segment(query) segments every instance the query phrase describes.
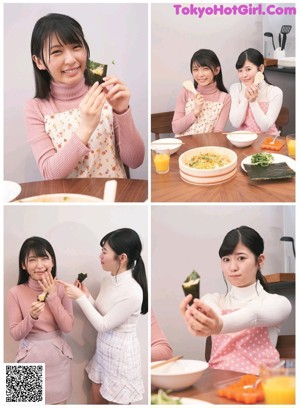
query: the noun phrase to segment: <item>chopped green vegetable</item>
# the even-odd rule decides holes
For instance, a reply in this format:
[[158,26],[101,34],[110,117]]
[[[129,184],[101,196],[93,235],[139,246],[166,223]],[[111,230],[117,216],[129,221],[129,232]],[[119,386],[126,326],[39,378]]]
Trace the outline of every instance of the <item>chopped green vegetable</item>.
[[266,167],[270,165],[274,160],[274,156],[270,153],[258,153],[251,156],[251,164],[254,165],[259,165],[263,167]]
[[153,394],[151,397],[151,405],[182,405],[181,399],[179,398],[169,396],[168,393],[160,389],[157,394]]

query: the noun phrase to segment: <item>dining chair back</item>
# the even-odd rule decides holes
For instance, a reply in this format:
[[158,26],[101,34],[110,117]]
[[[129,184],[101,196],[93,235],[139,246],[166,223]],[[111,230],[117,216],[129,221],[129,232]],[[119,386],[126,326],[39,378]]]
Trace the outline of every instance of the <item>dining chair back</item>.
[[293,359],[295,359],[295,335],[279,335],[278,338],[276,348],[280,354],[280,358]]
[[289,111],[287,107],[282,106],[279,114],[275,123],[277,128],[281,131],[281,134],[283,131],[283,127],[287,125],[289,122]]
[[151,133],[155,133],[155,140],[157,140],[160,138],[160,134],[164,134],[173,133],[172,126],[172,122],[174,114],[174,111],[168,111],[170,112],[165,112],[155,113],[151,114]]

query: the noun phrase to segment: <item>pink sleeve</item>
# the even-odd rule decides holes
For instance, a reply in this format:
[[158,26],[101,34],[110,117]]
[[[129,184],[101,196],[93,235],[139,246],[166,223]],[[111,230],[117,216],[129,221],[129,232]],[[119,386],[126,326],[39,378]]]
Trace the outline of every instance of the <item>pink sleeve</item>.
[[131,112],[130,108],[124,113],[119,115],[119,114],[114,113],[114,130],[115,134],[116,146],[119,152],[120,157],[123,163],[130,167],[134,169],[138,167],[143,163],[145,152],[145,148],[143,140],[135,126],[133,118]]
[[153,312],[151,314],[151,361],[158,361],[168,359],[172,357],[173,351],[160,327],[156,318]]
[[224,102],[223,107],[220,114],[218,119],[214,127],[214,132],[222,132],[224,129],[228,120],[229,116],[230,109],[231,105],[231,98],[229,94],[226,94],[226,96]]
[[18,341],[27,336],[32,329],[36,320],[32,319],[29,313],[25,316],[23,316],[18,300],[15,296],[11,290],[8,293],[7,303],[8,307],[9,326],[10,334],[14,340]]
[[58,293],[54,295],[49,294],[45,301],[47,302],[58,326],[62,331],[66,333],[71,332],[73,325],[73,307],[72,300],[66,296],[62,285],[58,285]]
[[26,125],[28,134],[28,140],[31,146],[32,150],[40,171],[44,179],[59,179],[67,177],[74,169],[80,159],[90,151],[81,141],[75,133],[61,150],[57,152],[49,136],[46,134],[45,129],[44,116],[39,108],[37,101],[33,99],[26,104],[24,112]]
[[174,115],[172,123],[172,128],[174,133],[177,134],[184,132],[195,122],[196,118],[193,112],[191,112],[187,114],[185,112],[186,103],[191,95],[193,95],[184,88],[182,88],[177,99]]

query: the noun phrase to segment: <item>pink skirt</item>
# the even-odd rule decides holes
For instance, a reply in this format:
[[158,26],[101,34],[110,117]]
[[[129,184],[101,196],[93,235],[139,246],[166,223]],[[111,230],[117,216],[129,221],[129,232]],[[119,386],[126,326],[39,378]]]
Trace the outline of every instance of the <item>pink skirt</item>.
[[71,361],[73,357],[71,349],[60,330],[55,332],[45,333],[30,333],[26,338],[21,340],[15,361],[18,363],[45,363],[45,398],[46,404],[56,404],[67,400],[71,393]]

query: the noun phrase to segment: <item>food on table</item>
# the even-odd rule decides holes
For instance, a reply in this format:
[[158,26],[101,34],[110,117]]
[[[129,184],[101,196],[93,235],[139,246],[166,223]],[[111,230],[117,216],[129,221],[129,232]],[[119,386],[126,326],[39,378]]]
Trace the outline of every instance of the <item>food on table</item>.
[[272,143],[274,139],[274,137],[268,136],[263,141],[261,145],[261,148],[270,150],[279,151],[282,147],[284,144],[284,142],[285,141],[276,139],[274,143]]
[[295,158],[296,152],[296,140],[291,138],[287,137],[287,141],[288,155],[293,158]]
[[251,164],[254,165],[258,165],[264,167],[266,167],[270,165],[274,160],[274,156],[270,153],[258,153],[251,156]]
[[103,78],[107,75],[107,65],[100,63],[95,62],[91,60],[88,60],[87,65],[88,70],[89,74],[92,84],[97,81],[100,83],[104,82]]
[[87,272],[86,274],[82,273],[79,273],[77,278],[80,283],[82,283],[87,277]]
[[274,163],[269,165],[265,167],[263,166],[257,166],[250,164],[244,164],[244,167],[248,174],[251,180],[263,180],[276,179],[291,178],[295,176],[295,171],[290,168],[286,162],[279,163]]
[[45,302],[46,299],[48,295],[48,292],[43,292],[43,293],[37,296],[37,301],[41,302]]
[[229,158],[227,156],[214,153],[210,153],[208,152],[192,156],[185,164],[190,167],[192,168],[201,169],[214,169],[221,168],[227,165],[231,162]]
[[[258,376],[247,374],[242,376],[237,382],[234,382],[229,385],[222,387],[218,388],[217,392],[218,396],[226,398],[241,403],[250,404],[254,404],[259,402],[264,401],[264,395],[261,382],[257,384]],[[251,387],[244,387],[250,385]]]
[[198,93],[195,88],[193,82],[190,80],[186,80],[188,81],[184,81],[183,84],[184,88],[193,93],[196,94]]
[[182,286],[184,293],[186,296],[190,294],[193,296],[193,299],[189,302],[190,306],[193,302],[194,298],[199,298],[200,296],[200,277],[198,273],[194,270],[193,271],[189,276],[188,274],[188,276],[183,283]]
[[271,377],[264,379],[262,385],[265,397],[266,404],[295,404],[295,376],[289,376],[279,375],[277,376]]
[[263,73],[259,71],[260,72],[257,72],[256,76],[255,74],[254,83],[255,85],[259,85],[264,79],[264,77]]
[[170,159],[170,155],[167,153],[155,154],[154,152],[154,158],[153,158],[156,171],[159,173],[164,173],[168,172],[169,168]]
[[169,396],[167,392],[166,392],[161,389],[159,389],[157,394],[153,394],[151,397],[151,405],[182,405],[181,399]]

